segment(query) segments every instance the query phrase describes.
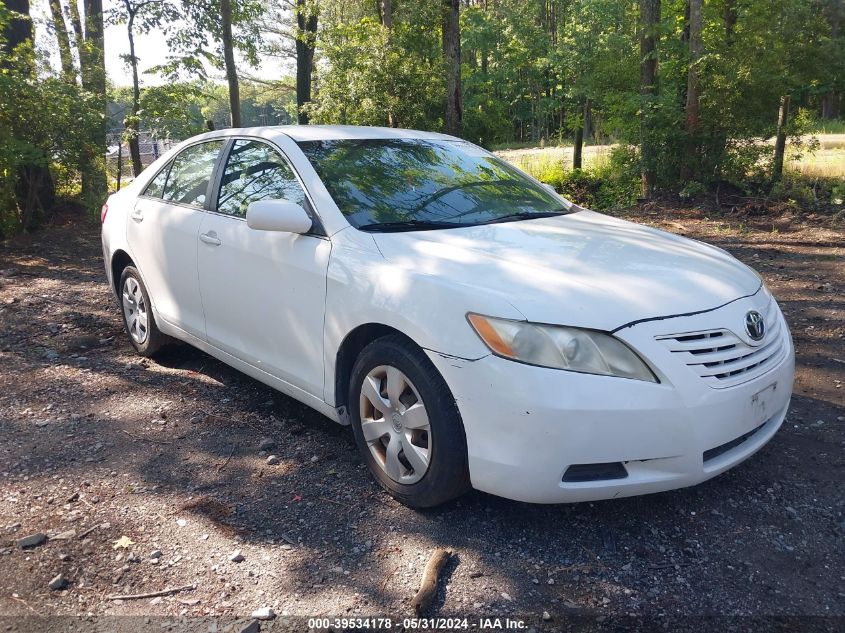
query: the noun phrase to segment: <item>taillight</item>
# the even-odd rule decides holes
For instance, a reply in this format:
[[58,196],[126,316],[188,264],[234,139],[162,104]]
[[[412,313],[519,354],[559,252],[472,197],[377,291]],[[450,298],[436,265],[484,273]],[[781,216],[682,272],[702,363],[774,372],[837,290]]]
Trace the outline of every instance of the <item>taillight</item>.
[[101,223],[104,223],[105,220],[107,215],[108,209],[108,205],[107,203],[102,206],[101,213]]

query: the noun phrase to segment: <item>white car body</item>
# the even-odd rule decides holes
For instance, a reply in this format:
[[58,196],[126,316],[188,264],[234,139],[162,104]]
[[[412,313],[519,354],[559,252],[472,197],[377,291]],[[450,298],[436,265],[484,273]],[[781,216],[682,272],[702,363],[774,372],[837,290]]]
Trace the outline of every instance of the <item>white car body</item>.
[[[430,231],[369,234],[350,226],[296,141],[347,138],[452,138],[437,134],[378,128],[292,126],[226,130],[198,136],[172,149],[126,188],[110,197],[102,232],[107,275],[115,291],[114,267],[129,258],[142,274],[159,328],[342,423],[346,421],[343,386],[349,370],[343,346],[356,337],[394,329],[420,346],[450,387],[465,427],[470,479],[474,488],[521,501],[551,503],[604,499],[666,490],[699,483],[745,460],[773,437],[786,416],[793,383],[794,350],[783,315],[755,272],[716,247],[585,210],[558,217]],[[294,168],[324,228],[321,236],[251,230],[242,219],[139,196],[158,170],[184,147],[205,139],[261,138],[280,151]],[[614,334],[644,359],[660,382],[586,374],[519,363],[494,355],[466,321],[468,313],[592,329]],[[569,466],[624,463],[625,478],[563,481]],[[753,341],[742,328],[749,310],[763,314],[768,331],[762,341]],[[728,351],[708,342],[715,336],[733,345]]]

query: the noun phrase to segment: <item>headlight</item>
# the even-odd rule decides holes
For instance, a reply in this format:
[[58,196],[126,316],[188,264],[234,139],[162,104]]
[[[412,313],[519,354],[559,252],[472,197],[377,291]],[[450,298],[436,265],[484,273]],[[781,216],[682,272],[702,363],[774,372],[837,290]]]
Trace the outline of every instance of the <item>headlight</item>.
[[586,329],[546,325],[489,317],[471,313],[467,317],[474,330],[494,354],[509,359],[539,366],[593,374],[622,377],[654,382],[658,382],[657,378],[641,359],[625,344],[611,335]]

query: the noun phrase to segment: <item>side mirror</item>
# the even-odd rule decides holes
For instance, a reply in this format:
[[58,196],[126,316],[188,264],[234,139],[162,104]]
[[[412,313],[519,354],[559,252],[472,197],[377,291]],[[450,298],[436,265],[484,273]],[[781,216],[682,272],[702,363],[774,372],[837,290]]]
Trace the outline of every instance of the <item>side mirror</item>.
[[296,233],[301,234],[307,233],[312,227],[312,220],[301,205],[282,199],[269,199],[253,202],[248,206],[246,215],[247,225],[251,228],[257,230]]

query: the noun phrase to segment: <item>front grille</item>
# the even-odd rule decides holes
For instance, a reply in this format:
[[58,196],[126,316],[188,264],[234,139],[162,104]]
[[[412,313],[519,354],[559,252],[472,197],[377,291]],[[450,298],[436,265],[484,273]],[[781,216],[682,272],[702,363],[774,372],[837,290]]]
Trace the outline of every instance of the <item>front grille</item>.
[[756,378],[776,366],[786,353],[785,339],[783,329],[785,325],[775,305],[772,301],[764,318],[767,329],[764,339],[756,346],[750,345],[729,330],[724,329],[660,336],[656,337],[677,358],[714,388],[724,388],[734,386]]

